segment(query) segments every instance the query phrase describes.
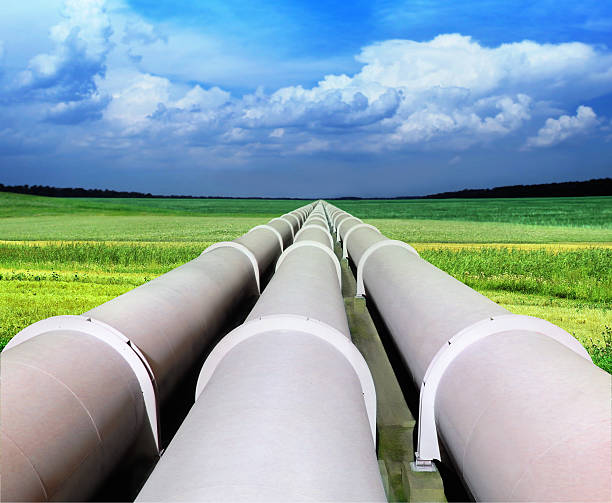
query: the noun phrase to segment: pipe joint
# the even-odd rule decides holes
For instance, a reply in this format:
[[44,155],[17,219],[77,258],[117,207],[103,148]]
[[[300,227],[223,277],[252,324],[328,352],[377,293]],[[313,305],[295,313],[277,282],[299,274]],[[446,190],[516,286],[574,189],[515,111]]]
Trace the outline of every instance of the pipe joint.
[[136,345],[128,338],[110,325],[90,317],[82,315],[62,315],[48,318],[37,322],[23,329],[10,340],[3,351],[7,351],[29,340],[46,333],[61,330],[79,332],[93,337],[112,347],[129,365],[137,379],[142,392],[147,419],[139,444],[145,454],[154,457],[159,456],[160,446],[158,407],[159,403],[156,383],[153,372],[145,357]]
[[363,277],[365,265],[368,258],[378,249],[388,246],[394,246],[404,248],[418,256],[418,252],[410,245],[402,241],[396,240],[384,240],[375,243],[368,247],[361,257],[357,266],[356,289],[356,297],[365,297],[365,287]]
[[281,255],[277,261],[275,271],[277,271],[282,263],[285,259],[288,254],[295,250],[305,246],[314,247],[324,251],[330,258],[334,264],[336,269],[338,280],[341,288],[342,283],[341,274],[341,267],[339,262],[335,254],[331,249],[326,247],[322,244],[318,242],[310,240],[303,240],[295,243],[284,251]]
[[344,259],[348,258],[348,251],[347,247],[348,239],[352,233],[356,230],[364,228],[368,228],[380,233],[379,229],[374,226],[370,224],[361,223],[354,226],[349,229],[345,236],[343,240],[343,251],[342,258]]
[[422,380],[420,392],[418,430],[418,443],[415,455],[416,463],[413,465],[418,472],[419,467],[428,467],[434,459],[441,460],[436,423],[435,404],[437,391],[441,380],[445,372],[453,361],[468,347],[489,336],[509,331],[524,331],[535,332],[550,337],[591,362],[590,357],[582,345],[573,337],[569,333],[547,321],[529,316],[511,314],[487,318],[472,324],[461,330],[447,341],[438,351],[431,361]]
[[249,230],[247,234],[257,229],[265,229],[270,231],[278,238],[281,254],[284,250],[284,248],[283,239],[280,233],[276,229],[269,225],[265,224],[263,225],[258,225]]
[[224,242],[219,242],[212,245],[207,248],[203,251],[201,255],[203,255],[216,249],[223,248],[233,248],[238,250],[244,254],[248,258],[252,265],[254,271],[257,288],[258,293],[261,293],[260,280],[260,273],[258,264],[257,260],[255,256],[247,247],[242,244],[231,241]]
[[305,333],[322,339],[331,345],[345,357],[354,370],[359,381],[374,443],[376,443],[376,394],[372,376],[365,360],[359,351],[345,335],[328,324],[309,317],[291,314],[263,316],[247,322],[233,330],[218,343],[205,361],[197,381],[195,397],[196,402],[218,366],[225,356],[237,345],[253,336],[269,332],[290,330]]

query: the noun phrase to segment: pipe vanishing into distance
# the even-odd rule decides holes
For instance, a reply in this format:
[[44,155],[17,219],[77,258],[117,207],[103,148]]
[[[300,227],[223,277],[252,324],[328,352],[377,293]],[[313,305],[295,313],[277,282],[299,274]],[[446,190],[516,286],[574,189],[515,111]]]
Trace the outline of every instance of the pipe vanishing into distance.
[[[296,243],[284,251],[276,272],[244,324],[222,339],[207,359],[201,371],[196,390],[196,402],[138,496],[137,501],[298,501],[386,501],[376,458],[374,436],[376,403],[373,381],[363,357],[351,342],[337,271],[337,259],[331,251],[330,241],[318,225],[313,227],[296,238]],[[312,213],[324,215],[320,204]]]
[[409,245],[390,240],[333,205],[326,205],[330,219],[357,270],[369,299],[375,305],[417,388],[421,391],[417,465],[427,465],[428,460],[439,459],[438,437],[442,440],[467,488],[477,501],[609,501],[611,497],[611,376],[593,364],[584,349],[571,335],[549,323],[535,318],[514,315],[422,259]]
[[274,219],[231,242],[215,244],[197,258],[80,316],[59,316],[40,321],[24,329],[10,341],[1,357],[1,501],[85,500],[93,494],[112,470],[131,452],[155,459],[160,449],[159,414],[165,414],[164,406],[181,380],[219,337],[232,318],[252,305],[274,268],[275,263],[313,206],[308,205],[287,215],[287,220]]

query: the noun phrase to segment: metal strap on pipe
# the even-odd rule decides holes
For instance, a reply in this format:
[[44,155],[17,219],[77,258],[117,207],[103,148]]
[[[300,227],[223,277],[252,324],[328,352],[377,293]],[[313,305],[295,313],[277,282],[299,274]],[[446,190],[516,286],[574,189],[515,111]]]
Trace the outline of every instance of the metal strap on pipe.
[[289,213],[282,215],[281,218],[292,217],[294,218],[297,224],[298,229],[299,228],[301,224],[300,219],[295,215],[291,213]]
[[253,267],[254,272],[257,285],[258,293],[261,293],[260,282],[260,276],[259,267],[256,258],[252,252],[245,246],[239,243],[234,242],[230,241],[225,241],[216,243],[210,246],[203,251],[201,255],[212,251],[216,249],[225,247],[234,248],[240,251],[247,256],[251,263]]
[[330,247],[333,251],[334,246],[333,242],[333,238],[329,232],[329,230],[318,224],[314,224],[310,223],[307,222],[298,232],[295,237],[295,240],[297,240],[300,234],[304,231],[310,228],[316,228],[320,229],[324,231],[328,237],[330,242]]
[[383,247],[390,246],[395,246],[404,248],[418,256],[418,252],[410,245],[402,241],[396,240],[383,240],[375,243],[368,247],[361,257],[357,266],[356,289],[356,297],[365,297],[365,287],[363,279],[363,274],[367,259],[377,250]]
[[276,272],[288,254],[297,249],[302,247],[309,246],[317,248],[324,251],[330,258],[334,264],[336,269],[339,283],[341,288],[342,283],[341,274],[341,267],[339,262],[335,254],[331,249],[326,247],[320,243],[315,241],[307,240],[303,240],[295,243],[284,251],[281,255],[277,261],[275,270]]
[[369,228],[373,230],[374,230],[380,234],[380,233],[379,229],[378,229],[372,225],[363,223],[361,223],[349,229],[343,240],[343,253],[342,258],[348,258],[348,254],[347,247],[348,239],[349,237],[355,230],[363,228]]
[[437,391],[441,380],[449,365],[468,347],[489,336],[514,330],[536,332],[549,337],[564,345],[586,360],[591,361],[589,354],[577,340],[564,330],[549,322],[541,319],[529,316],[510,314],[485,319],[477,322],[463,329],[456,334],[439,350],[431,361],[423,378],[420,391],[418,431],[418,444],[413,469],[420,471],[429,471],[434,469],[432,463],[434,459],[441,460],[436,424],[435,405]]
[[281,235],[276,229],[271,226],[265,224],[263,225],[258,225],[249,230],[248,233],[249,233],[257,229],[265,229],[270,231],[274,233],[277,238],[279,242],[281,252],[281,254],[284,249],[283,239]]
[[333,229],[336,233],[338,230],[338,225],[341,223],[337,221],[344,216],[348,218],[352,218],[352,215],[349,214],[345,212],[340,212],[334,216],[333,219]]
[[370,426],[374,442],[376,442],[376,397],[374,383],[368,367],[361,353],[344,334],[326,323],[304,316],[289,314],[264,316],[247,322],[233,330],[217,344],[206,360],[199,375],[196,387],[195,400],[197,400],[219,364],[226,354],[239,344],[252,336],[271,331],[283,331],[289,329],[313,335],[326,341],[346,357],[357,375],[360,383]]
[[348,222],[350,220],[356,220],[362,224],[362,220],[356,217],[350,216],[348,217],[350,218],[345,219],[340,222],[339,223],[337,229],[337,234],[336,239],[337,237],[337,242],[341,242],[341,236],[340,232],[342,227],[344,223]]
[[9,341],[3,351],[7,351],[30,339],[50,331],[63,330],[75,331],[86,334],[100,340],[114,349],[127,363],[135,374],[141,388],[150,431],[150,437],[145,448],[149,454],[158,456],[160,447],[157,388],[152,370],[144,356],[137,346],[130,341],[126,336],[111,326],[93,318],[80,315],[62,315],[48,318],[37,322],[23,329]]
[[294,231],[293,224],[287,219],[283,217],[278,217],[270,220],[270,222],[275,221],[281,221],[289,225],[291,234],[292,236],[292,240],[294,237]]

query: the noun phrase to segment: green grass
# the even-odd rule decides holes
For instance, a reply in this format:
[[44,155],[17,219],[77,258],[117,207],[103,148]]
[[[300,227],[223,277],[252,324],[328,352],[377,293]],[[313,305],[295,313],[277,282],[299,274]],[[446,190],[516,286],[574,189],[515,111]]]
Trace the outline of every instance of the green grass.
[[342,201],[332,201],[335,205],[354,215],[364,219],[409,219],[484,222],[498,222],[533,225],[582,227],[612,229],[612,197],[586,197],[582,198],[474,199],[384,200]]
[[[612,289],[612,219],[609,215],[611,198],[563,198],[547,200],[403,201],[338,202],[364,220],[375,225],[387,236],[413,244],[424,258],[513,312],[546,319],[572,333],[587,347],[595,362],[610,373],[612,357]],[[59,314],[80,314],[196,257],[201,251],[214,242],[233,239],[253,227],[303,204],[298,201],[56,199],[0,193],[0,349],[17,332],[35,321]]]
[[306,204],[311,201],[287,200],[230,199],[187,199],[115,198],[60,198],[37,196],[0,192],[0,218],[63,215],[88,215],[127,216],[131,215],[206,216],[252,216],[261,215],[271,218],[291,211]]

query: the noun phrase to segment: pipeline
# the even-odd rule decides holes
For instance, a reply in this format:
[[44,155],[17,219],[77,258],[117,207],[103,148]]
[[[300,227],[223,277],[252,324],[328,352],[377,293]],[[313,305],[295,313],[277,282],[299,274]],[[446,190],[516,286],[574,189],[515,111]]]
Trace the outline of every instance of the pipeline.
[[357,295],[364,295],[376,307],[413,381],[420,393],[418,445],[414,470],[430,470],[432,461],[441,459],[439,444],[441,440],[466,487],[477,501],[609,501],[611,497],[611,376],[594,365],[583,347],[568,333],[546,321],[531,317],[514,315],[422,259],[414,249],[405,243],[388,239],[372,226],[331,205],[325,204],[331,223],[342,243],[344,255],[349,257],[357,270]]
[[235,316],[252,306],[273,270],[275,263],[314,206],[310,204],[259,227],[232,241],[214,244],[193,260],[80,316],[57,316],[32,324],[15,336],[1,354],[0,446],[2,453],[0,469],[2,480],[1,501],[85,500],[92,496],[113,469],[129,455],[157,459],[161,446],[160,417],[167,413],[165,406],[185,375],[221,335]]
[[306,221],[295,243],[283,252],[277,263],[276,273],[244,323],[221,340],[205,361],[198,380],[194,405],[135,501],[286,501],[303,500],[326,501],[385,501],[375,450],[375,395],[373,381],[363,357],[351,342],[338,276],[339,264],[333,252],[329,232],[316,221],[325,214],[319,204]]

